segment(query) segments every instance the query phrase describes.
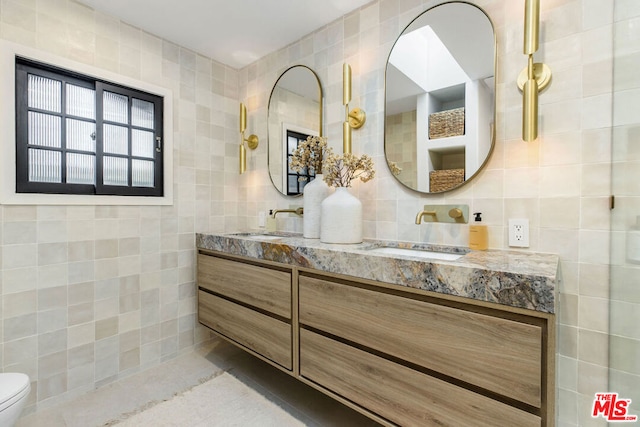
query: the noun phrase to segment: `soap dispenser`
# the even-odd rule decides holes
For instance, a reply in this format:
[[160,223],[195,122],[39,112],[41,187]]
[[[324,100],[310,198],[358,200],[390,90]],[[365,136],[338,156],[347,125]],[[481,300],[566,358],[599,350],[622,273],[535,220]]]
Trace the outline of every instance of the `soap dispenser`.
[[488,246],[488,235],[487,226],[481,224],[482,219],[480,212],[472,214],[475,216],[474,224],[469,226],[469,245],[470,249],[477,250],[486,250]]

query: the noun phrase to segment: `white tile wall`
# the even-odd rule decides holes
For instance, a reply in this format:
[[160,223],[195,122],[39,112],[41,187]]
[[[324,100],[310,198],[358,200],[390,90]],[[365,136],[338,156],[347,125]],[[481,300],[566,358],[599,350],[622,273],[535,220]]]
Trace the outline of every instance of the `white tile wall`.
[[640,298],[638,298],[638,278],[640,274],[640,265],[628,262],[626,254],[626,233],[637,224],[637,217],[640,213],[640,187],[637,183],[639,163],[638,158],[637,142],[638,118],[629,111],[637,108],[637,96],[640,85],[636,72],[638,55],[640,51],[640,38],[636,29],[640,18],[640,5],[636,2],[619,0],[615,2],[614,17],[614,33],[613,116],[612,186],[617,198],[617,207],[612,214],[612,229],[617,230],[612,233],[611,244],[612,252],[611,256],[610,311],[610,386],[612,390],[618,390],[632,400],[632,414],[640,413],[640,370],[637,363],[640,358],[640,335],[637,328],[640,310]]
[[216,208],[226,202],[229,214],[234,216],[238,208],[237,198],[225,197],[225,193],[237,193],[235,174],[224,175],[225,164],[235,165],[236,161],[225,161],[225,142],[236,141],[237,71],[70,0],[0,0],[0,38],[165,87],[173,91],[174,131],[174,205],[161,207],[97,206],[4,206],[0,207],[0,222],[2,304],[0,350],[0,362],[4,371],[17,370],[30,374],[33,391],[27,412],[46,406],[174,357],[209,337],[195,322],[194,253],[194,231],[225,230],[225,213]]

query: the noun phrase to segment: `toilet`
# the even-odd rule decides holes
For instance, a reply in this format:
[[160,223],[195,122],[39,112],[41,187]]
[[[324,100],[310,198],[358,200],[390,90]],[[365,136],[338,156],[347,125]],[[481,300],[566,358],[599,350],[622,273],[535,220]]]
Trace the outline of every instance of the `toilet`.
[[18,419],[25,405],[30,391],[30,381],[28,375],[21,373],[0,373],[0,426],[5,427],[12,427]]

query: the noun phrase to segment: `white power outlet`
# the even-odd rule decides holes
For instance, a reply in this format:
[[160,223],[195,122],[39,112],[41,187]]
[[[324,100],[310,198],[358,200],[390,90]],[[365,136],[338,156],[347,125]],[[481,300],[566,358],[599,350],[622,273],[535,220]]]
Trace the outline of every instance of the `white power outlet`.
[[509,219],[509,247],[522,247],[526,248],[529,247],[529,219]]
[[263,227],[265,227],[266,218],[266,214],[265,211],[259,211],[258,214],[258,226],[262,228]]

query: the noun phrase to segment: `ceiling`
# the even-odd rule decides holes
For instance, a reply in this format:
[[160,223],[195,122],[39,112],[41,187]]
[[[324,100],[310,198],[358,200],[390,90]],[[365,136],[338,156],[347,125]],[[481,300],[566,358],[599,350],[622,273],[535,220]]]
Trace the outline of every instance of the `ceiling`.
[[342,16],[370,2],[371,0],[169,0],[76,0],[97,10],[114,16],[129,24],[235,68],[241,68],[268,54],[280,49]]

